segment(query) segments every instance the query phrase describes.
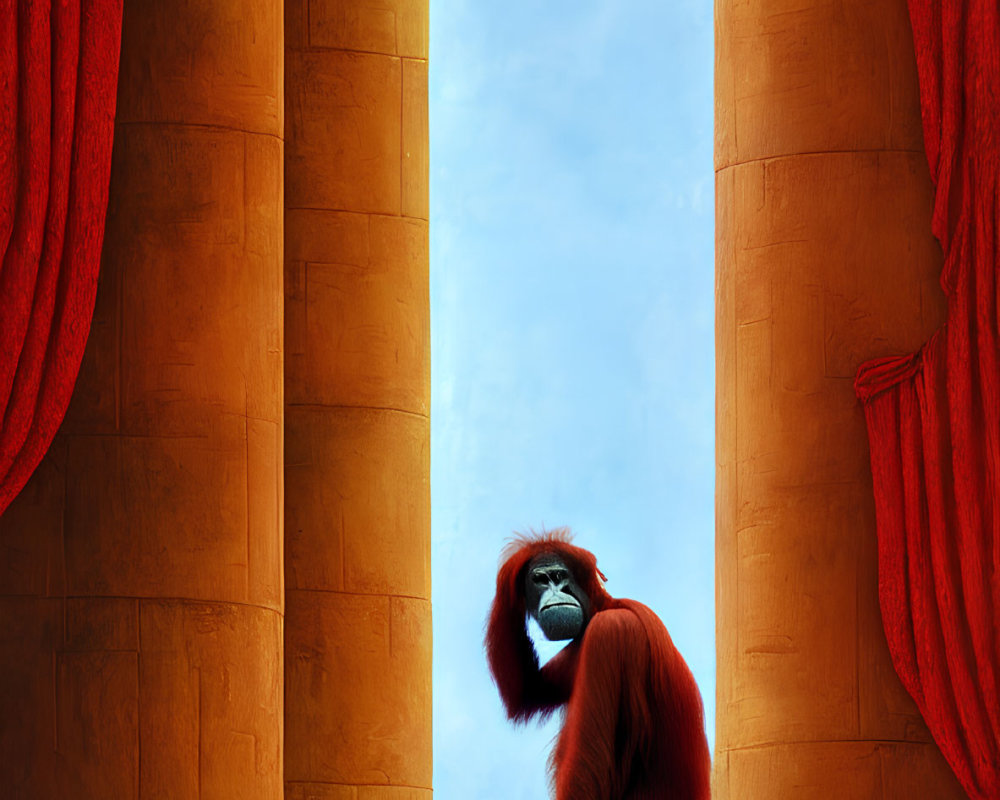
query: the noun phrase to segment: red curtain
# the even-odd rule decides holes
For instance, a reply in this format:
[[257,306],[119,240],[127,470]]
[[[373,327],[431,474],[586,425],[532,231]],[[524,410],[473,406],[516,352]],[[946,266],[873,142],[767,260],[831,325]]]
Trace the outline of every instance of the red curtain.
[[121,0],[0,0],[0,244],[3,254],[0,281],[0,514],[6,509],[43,457],[66,411],[90,328],[106,212],[121,30]]
[[868,424],[877,514],[880,599],[884,626],[896,670],[921,711],[937,743],[971,799],[1000,798],[1000,436],[1000,351],[998,347],[998,170],[1000,163],[1000,28],[997,0],[908,0],[918,65],[925,146],[936,191],[932,226],[946,256],[941,282],[948,299],[947,322],[914,356],[876,360],[862,366],[855,384]]

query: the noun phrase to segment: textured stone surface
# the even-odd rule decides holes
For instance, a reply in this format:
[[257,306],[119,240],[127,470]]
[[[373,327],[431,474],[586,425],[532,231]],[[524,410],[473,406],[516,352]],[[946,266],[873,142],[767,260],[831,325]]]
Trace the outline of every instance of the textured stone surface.
[[843,798],[964,798],[950,773],[938,767],[940,756],[933,744],[898,742],[844,741],[840,742],[805,742],[762,746],[728,753],[726,766],[721,770],[717,796],[738,798],[771,797],[792,800],[839,800]]
[[[720,301],[733,304],[721,311],[719,341],[733,348],[733,366],[720,356],[720,446],[733,446],[719,490],[731,505],[720,509],[719,525],[730,524],[736,536],[735,552],[720,543],[719,559],[734,558],[738,586],[729,617],[739,629],[739,652],[729,652],[731,694],[726,712],[757,721],[732,742],[737,746],[790,738],[844,738],[859,735],[859,719],[865,715],[869,734],[878,736],[879,723],[868,704],[884,704],[878,681],[865,677],[874,658],[885,665],[886,654],[880,631],[867,625],[866,659],[860,659],[859,608],[877,612],[872,568],[874,521],[864,424],[845,365],[862,358],[912,350],[938,325],[942,309],[934,287],[940,253],[925,226],[930,212],[927,179],[920,157],[906,153],[814,155],[747,164],[722,171],[719,178],[719,236],[739,245],[719,246]],[[894,704],[908,707],[903,727],[923,731],[915,710],[895,692]],[[857,580],[862,553],[870,560],[864,585]],[[909,255],[902,266],[887,256],[892,248]],[[909,210],[897,202],[900,194],[918,199]],[[837,214],[850,207],[849,219]]]
[[286,627],[285,797],[292,800],[429,800],[431,781],[431,661],[430,592],[428,194],[427,83],[427,0],[290,0],[285,4],[287,119],[285,217],[286,580],[288,589]]
[[[275,798],[283,793],[283,336],[282,247],[288,245],[289,394],[298,428],[289,438],[297,504],[289,518],[302,523],[289,571],[299,585],[289,623],[289,797],[348,797],[357,800],[427,800],[431,794],[428,420],[427,158],[427,6],[422,0],[290,1],[284,9],[288,28],[288,161],[283,151],[285,103],[282,6],[271,1],[127,0],[118,115],[105,251],[92,335],[67,421],[47,460],[0,523],[3,588],[0,597],[0,784],[13,798]],[[282,223],[282,191],[290,208],[287,240]]]
[[268,0],[215,0],[208,2],[185,0],[126,0],[123,19],[123,40],[116,121],[120,123],[140,122],[191,123],[281,136],[284,110],[282,91],[283,4]]
[[112,174],[112,195],[98,303],[100,328],[116,332],[88,343],[80,387],[63,430],[69,435],[66,539],[71,591],[236,600],[280,607],[281,563],[280,524],[281,343],[280,264],[281,242],[281,147],[277,139],[209,128],[143,125],[124,127],[117,139]]
[[395,786],[359,786],[312,782],[308,783],[287,782],[286,800],[431,800],[433,794],[431,789]]
[[286,526],[287,582],[288,588],[372,594],[392,594],[430,599],[430,547],[429,426],[426,418],[417,415],[348,408],[290,407],[287,414],[286,473]]
[[428,18],[426,0],[287,0],[286,5],[286,41],[289,48],[336,49],[426,59],[428,54]]
[[66,476],[66,443],[62,437],[56,437],[46,456],[15,500],[0,518],[0,595],[57,596],[64,592],[65,580],[63,534],[64,504]]
[[957,798],[963,795],[891,667],[878,608],[874,511],[865,424],[851,384],[863,360],[915,350],[943,320],[944,304],[938,285],[941,252],[930,234],[931,188],[922,146],[912,45],[904,0],[843,5],[818,2],[749,3],[719,0],[716,19],[717,578],[717,731],[714,780],[716,798]]
[[716,119],[715,168],[773,156],[834,151],[877,150],[905,150],[923,153],[914,52],[905,0],[839,3],[816,0],[780,0],[776,2],[717,0],[715,69]]
[[[718,173],[718,476],[718,756],[772,742],[883,740],[931,741],[924,725],[891,669],[878,612],[874,518],[864,420],[852,391],[853,365],[863,359],[915,349],[940,323],[943,308],[936,284],[940,253],[929,233],[929,184],[921,156],[905,153],[861,154],[837,153],[751,162]],[[761,772],[752,770],[739,779],[747,797],[766,795]],[[934,747],[916,750],[931,771],[947,770]],[[877,797],[903,797],[892,784]]]
[[299,52],[288,50],[286,57],[287,89],[288,94],[286,156],[286,205],[290,208],[315,208],[398,215],[401,209],[401,135],[402,71],[400,58],[336,50]]
[[206,128],[144,125],[124,127],[117,138],[112,177],[116,191],[109,214],[102,278],[120,292],[119,330],[120,430],[127,434],[152,435],[207,434],[221,412],[278,421],[281,413],[281,275],[273,270],[281,255],[281,143],[272,137]]
[[281,610],[280,463],[281,459],[280,424],[226,415],[217,420],[215,432],[203,437],[68,437],[67,470],[73,479],[66,482],[63,556],[70,593],[82,594],[183,597],[253,603]]
[[74,397],[60,435],[33,480],[0,521],[0,792],[17,800],[138,798],[274,800],[282,795],[282,479],[282,129],[283,99],[281,3],[203,0],[126,0],[118,108],[108,218],[94,323]]
[[282,660],[282,626],[279,616],[268,610],[238,605],[143,600],[141,612],[140,688],[143,791],[150,797],[241,798],[276,798],[281,796]]
[[6,797],[22,800],[44,797],[135,798],[138,781],[138,685],[136,641],[127,632],[128,620],[135,621],[135,601],[129,601],[120,609],[123,619],[115,621],[115,610],[106,607],[95,612],[100,620],[89,633],[81,622],[79,609],[75,609],[70,636],[63,633],[66,622],[65,601],[60,598],[0,598],[0,708],[0,781]]
[[430,601],[377,595],[357,595],[289,589],[287,598],[286,679],[289,690],[286,700],[286,779],[291,782],[316,781],[349,784],[393,784],[429,788],[431,780],[430,692],[431,642]]
[[4,745],[0,773],[6,797],[168,798],[277,798],[281,791],[281,619],[270,610],[237,605],[109,598],[0,598],[0,667],[4,676],[0,696],[5,712],[0,719],[0,744]]
[[427,97],[428,93],[428,66],[426,61],[405,59],[402,62],[402,130],[401,134],[402,184],[401,191],[402,215],[424,219],[429,219],[429,197],[427,189],[427,178],[429,167],[429,142]]
[[428,230],[426,221],[405,218],[312,210],[288,211],[286,259],[286,402],[291,405],[312,404],[378,407],[427,414],[429,406]]

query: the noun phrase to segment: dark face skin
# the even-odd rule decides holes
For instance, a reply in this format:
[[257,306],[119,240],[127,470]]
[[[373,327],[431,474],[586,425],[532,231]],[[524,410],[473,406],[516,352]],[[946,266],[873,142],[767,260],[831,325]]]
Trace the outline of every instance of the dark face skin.
[[577,582],[569,568],[561,558],[553,554],[542,554],[531,561],[525,574],[525,594],[526,610],[538,623],[546,637],[553,641],[575,639],[582,633],[589,611],[589,599]]

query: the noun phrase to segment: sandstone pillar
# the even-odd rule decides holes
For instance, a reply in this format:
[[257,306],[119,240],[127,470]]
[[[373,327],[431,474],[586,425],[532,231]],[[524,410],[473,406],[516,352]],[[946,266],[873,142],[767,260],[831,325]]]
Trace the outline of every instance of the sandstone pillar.
[[46,461],[0,523],[0,785],[8,798],[171,798],[278,798],[282,790],[282,308],[281,304],[283,71],[281,4],[275,0],[126,0],[110,203],[97,311],[70,413]]
[[943,319],[944,303],[937,285],[941,253],[930,232],[931,186],[922,145],[915,60],[905,0],[841,3],[716,0],[717,340],[717,542],[718,714],[715,780],[716,798],[953,798],[964,797],[891,666],[878,608],[874,512],[864,419],[851,387],[856,368],[864,359],[915,350]]
[[431,665],[429,499],[429,398],[427,126],[427,0],[286,0],[286,89],[287,109],[285,278],[286,398],[286,798],[413,800],[431,797]]

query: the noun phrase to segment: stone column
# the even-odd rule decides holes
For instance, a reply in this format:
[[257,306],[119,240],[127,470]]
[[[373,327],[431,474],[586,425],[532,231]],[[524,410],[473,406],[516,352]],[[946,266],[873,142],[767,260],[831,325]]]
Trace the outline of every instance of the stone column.
[[86,356],[67,421],[42,468],[0,521],[0,781],[7,798],[117,798],[235,798],[276,800],[282,788],[282,311],[281,307],[283,66],[281,4],[272,0],[126,0],[110,203],[97,307]]
[[413,800],[431,797],[431,620],[430,613],[427,55],[427,0],[286,0],[286,99],[287,105],[285,285],[286,374],[286,798],[356,798],[360,800]]
[[851,384],[859,363],[872,357],[914,351],[942,321],[945,303],[938,287],[941,253],[930,232],[931,186],[923,150],[912,38],[904,0],[841,3],[716,0],[717,340],[717,543],[718,711],[715,798],[964,798],[890,663],[878,606],[875,526],[866,430]]

